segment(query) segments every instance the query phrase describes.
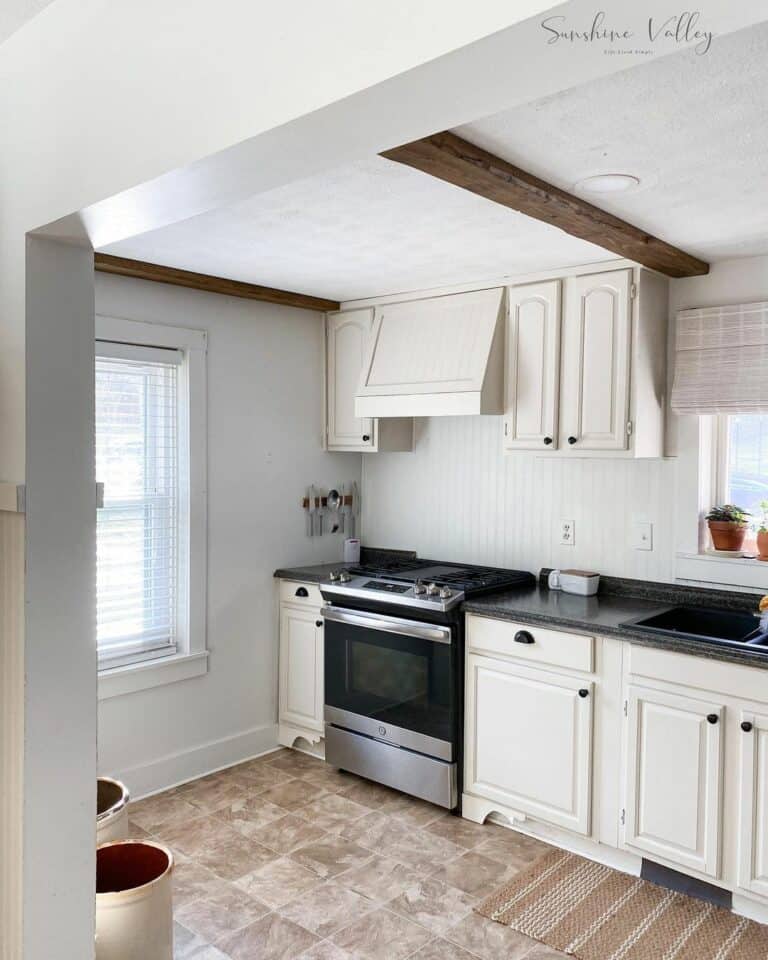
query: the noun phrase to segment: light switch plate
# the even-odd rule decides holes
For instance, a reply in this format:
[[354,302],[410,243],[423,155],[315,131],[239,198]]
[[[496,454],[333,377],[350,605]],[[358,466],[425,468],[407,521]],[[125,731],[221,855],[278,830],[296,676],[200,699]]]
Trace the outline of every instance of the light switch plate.
[[653,524],[649,521],[635,521],[633,525],[632,538],[632,546],[638,550],[653,550]]
[[569,519],[560,519],[560,544],[572,546],[575,542],[575,528],[574,521]]

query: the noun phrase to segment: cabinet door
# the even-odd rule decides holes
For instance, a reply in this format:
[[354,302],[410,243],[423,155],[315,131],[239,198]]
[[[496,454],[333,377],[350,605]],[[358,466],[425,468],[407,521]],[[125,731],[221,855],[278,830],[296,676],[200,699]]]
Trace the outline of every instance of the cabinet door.
[[473,795],[495,801],[508,808],[585,835],[590,833],[592,683],[577,678],[469,655],[467,673],[466,746],[465,789]]
[[323,732],[324,678],[323,651],[323,623],[320,611],[281,603],[280,614],[279,702],[279,715],[282,722]]
[[721,831],[722,760],[721,753],[722,705],[631,685],[627,694],[627,743],[623,842],[629,848],[714,877],[719,875]]
[[354,414],[354,403],[359,384],[364,358],[373,320],[373,308],[327,314],[327,440],[329,449],[374,449],[374,422],[369,418],[357,418]]
[[508,295],[505,421],[505,449],[519,449],[552,450],[557,447],[557,412],[559,385],[560,321],[560,281],[556,281],[509,288]]
[[567,279],[566,286],[561,372],[561,392],[560,423],[561,446],[589,450],[626,449],[628,437],[630,340],[631,336],[631,269]]
[[740,723],[750,725],[746,731],[742,725],[739,735],[741,739],[740,769],[739,838],[739,858],[738,881],[740,888],[768,897],[768,715],[760,715],[745,711],[740,716]]

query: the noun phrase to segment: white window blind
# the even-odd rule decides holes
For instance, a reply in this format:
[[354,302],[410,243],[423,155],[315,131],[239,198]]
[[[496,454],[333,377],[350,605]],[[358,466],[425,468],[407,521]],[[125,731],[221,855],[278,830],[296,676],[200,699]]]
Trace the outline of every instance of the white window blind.
[[713,414],[768,413],[768,301],[739,305],[685,310],[678,313],[674,381],[670,406],[678,413],[706,415]]
[[97,641],[100,668],[111,667],[176,652],[179,581],[179,418],[178,403],[180,351],[113,343],[96,342],[96,478],[104,484],[104,506],[97,512]]

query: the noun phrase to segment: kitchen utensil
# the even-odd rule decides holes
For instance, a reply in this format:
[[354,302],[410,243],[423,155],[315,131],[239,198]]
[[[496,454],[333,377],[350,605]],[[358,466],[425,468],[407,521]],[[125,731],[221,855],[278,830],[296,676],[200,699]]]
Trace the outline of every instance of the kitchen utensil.
[[339,529],[339,508],[341,504],[341,497],[337,489],[333,488],[328,491],[326,502],[329,513],[335,514],[335,520],[329,518],[329,525],[331,525],[330,533],[336,533]]
[[316,530],[318,536],[322,536],[323,532],[323,521],[324,513],[323,509],[322,498],[317,490],[315,492],[316,514],[317,525]]
[[306,491],[306,518],[307,536],[312,537],[313,535],[313,526],[312,503],[312,490],[309,486]]
[[555,570],[550,571],[548,578],[548,585],[551,590],[561,590],[565,592],[585,596],[591,596],[597,593],[600,579],[599,574],[578,570]]
[[308,492],[309,494],[310,531],[310,536],[314,537],[316,534],[316,519],[317,503],[314,485],[310,485]]
[[343,534],[345,531],[346,514],[347,510],[346,505],[346,487],[344,483],[340,484],[341,496],[341,504],[339,512],[339,520],[340,530]]
[[357,483],[353,480],[352,491],[352,517],[353,523],[349,533],[353,536],[359,537],[360,531],[360,495]]

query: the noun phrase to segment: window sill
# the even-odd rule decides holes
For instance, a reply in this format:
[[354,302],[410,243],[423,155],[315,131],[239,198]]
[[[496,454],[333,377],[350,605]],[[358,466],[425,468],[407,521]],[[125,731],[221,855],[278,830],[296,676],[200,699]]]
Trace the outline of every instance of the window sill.
[[98,675],[98,699],[103,700],[184,680],[203,675],[208,671],[208,651],[198,653],[180,654],[147,662],[100,671]]
[[676,579],[739,587],[745,590],[768,591],[768,562],[750,558],[720,557],[707,554],[676,553],[675,572]]

